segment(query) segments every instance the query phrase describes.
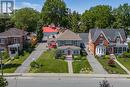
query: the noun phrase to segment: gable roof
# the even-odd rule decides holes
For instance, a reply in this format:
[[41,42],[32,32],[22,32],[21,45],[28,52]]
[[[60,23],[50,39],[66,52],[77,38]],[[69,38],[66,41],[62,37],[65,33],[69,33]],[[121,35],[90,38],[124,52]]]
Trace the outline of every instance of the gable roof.
[[92,41],[94,41],[95,42],[100,34],[103,33],[104,36],[105,34],[106,39],[109,41],[115,41],[115,39],[117,36],[121,36],[119,37],[124,41],[126,41],[126,37],[124,29],[92,29],[90,30]]
[[68,29],[66,30],[60,35],[59,36],[58,38],[57,36],[57,40],[82,40],[80,37],[80,36],[73,32]]
[[10,29],[4,32],[0,33],[0,37],[19,37],[24,35],[28,33],[27,32],[20,29],[14,28],[10,28]]
[[43,32],[58,32],[58,29],[55,27],[43,27],[42,31],[43,29]]

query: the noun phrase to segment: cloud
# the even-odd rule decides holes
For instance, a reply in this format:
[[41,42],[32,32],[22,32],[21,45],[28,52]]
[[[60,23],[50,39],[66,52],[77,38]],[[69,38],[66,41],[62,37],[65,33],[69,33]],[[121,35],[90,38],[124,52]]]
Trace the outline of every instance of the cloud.
[[28,2],[21,2],[18,6],[16,3],[16,9],[25,8],[23,7],[28,7],[33,8],[38,11],[41,11],[42,7],[43,6],[39,4],[35,4]]

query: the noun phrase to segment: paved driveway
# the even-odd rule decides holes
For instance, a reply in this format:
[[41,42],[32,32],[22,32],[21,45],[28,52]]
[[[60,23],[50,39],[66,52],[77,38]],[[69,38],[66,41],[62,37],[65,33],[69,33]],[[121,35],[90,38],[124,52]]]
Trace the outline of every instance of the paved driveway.
[[31,62],[38,59],[43,52],[47,50],[46,45],[48,44],[44,43],[39,43],[39,44],[35,49],[30,55],[24,62],[20,67],[19,66],[15,72],[16,73],[26,73],[28,70]]
[[94,73],[97,74],[107,74],[107,72],[105,70],[95,57],[95,56],[90,53],[87,48],[87,47],[86,45],[86,49],[85,49],[88,54],[87,59],[90,64],[92,68]]

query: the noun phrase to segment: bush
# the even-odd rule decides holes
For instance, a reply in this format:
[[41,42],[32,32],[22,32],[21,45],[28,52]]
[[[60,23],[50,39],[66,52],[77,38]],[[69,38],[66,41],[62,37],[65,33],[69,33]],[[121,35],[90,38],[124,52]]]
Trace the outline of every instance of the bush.
[[65,60],[66,56],[64,55],[63,54],[60,58],[60,59]]
[[73,60],[81,60],[82,56],[80,55],[73,55]]
[[8,84],[7,80],[2,77],[0,77],[0,87],[6,87]]
[[34,68],[39,68],[40,65],[35,61],[34,61],[29,65]]
[[116,64],[114,60],[112,59],[111,58],[108,62],[108,65],[112,67],[113,67],[117,66],[114,64]]
[[105,55],[104,58],[109,59],[111,57],[109,55]]
[[3,59],[8,59],[9,57],[9,55],[7,51],[5,51],[1,54],[3,55]]
[[126,52],[125,52],[121,55],[125,58],[130,58],[130,53]]
[[13,58],[15,59],[19,59],[19,55],[17,55]]

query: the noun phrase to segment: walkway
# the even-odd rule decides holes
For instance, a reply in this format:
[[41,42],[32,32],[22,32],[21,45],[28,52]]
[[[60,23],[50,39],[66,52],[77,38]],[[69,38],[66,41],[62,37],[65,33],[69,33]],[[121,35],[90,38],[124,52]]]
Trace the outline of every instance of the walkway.
[[72,64],[73,58],[72,60],[72,55],[67,55],[66,57],[66,61],[68,64],[68,72],[71,74],[73,74],[73,68]]
[[116,59],[114,61],[124,70],[130,75],[130,71],[124,66]]
[[68,66],[69,72],[70,73],[72,74],[73,72],[72,61],[66,61],[68,62]]
[[19,66],[15,72],[16,73],[26,73],[29,69],[29,67],[31,62],[37,60],[43,52],[47,50],[46,45],[46,43],[39,43],[39,44],[35,49],[30,55],[24,62],[20,67]]
[[91,66],[93,70],[94,74],[108,74],[102,66],[94,56],[95,55],[93,55],[87,50],[87,46],[86,45],[86,49],[85,49],[88,54],[87,59]]

